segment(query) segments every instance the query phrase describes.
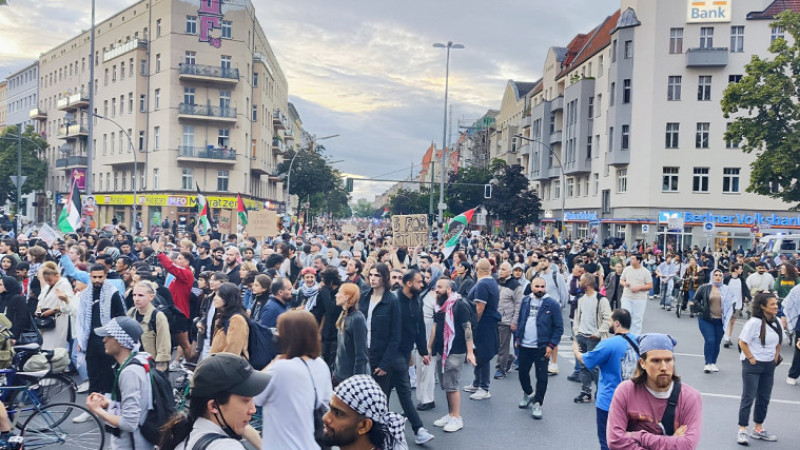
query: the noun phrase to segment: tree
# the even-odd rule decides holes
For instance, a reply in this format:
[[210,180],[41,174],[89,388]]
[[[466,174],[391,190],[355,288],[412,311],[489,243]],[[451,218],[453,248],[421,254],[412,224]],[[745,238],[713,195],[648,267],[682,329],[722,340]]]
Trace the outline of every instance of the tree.
[[446,193],[446,201],[449,211],[458,214],[482,204],[486,202],[484,195],[484,185],[489,183],[493,176],[492,173],[482,168],[470,167],[461,169],[456,173],[450,174],[448,187]]
[[794,210],[800,208],[800,158],[800,110],[796,101],[800,96],[800,14],[787,11],[778,15],[773,27],[781,26],[792,37],[791,44],[783,38],[773,40],[767,50],[775,56],[771,60],[754,55],[745,67],[746,73],[738,83],[730,83],[724,92],[721,105],[725,119],[740,113],[743,115],[734,118],[725,134],[726,141],[738,144],[744,153],[756,153],[756,159],[751,165],[751,176],[747,191],[795,203]]
[[[47,141],[35,132],[33,126],[27,126],[22,135],[22,175],[27,178],[20,191],[24,195],[44,188],[48,170],[47,164],[44,160],[39,158],[39,150],[48,147]],[[5,129],[0,137],[0,203],[7,201],[16,202],[16,187],[9,177],[17,175],[18,149],[17,139],[18,131],[18,126],[10,126]]]
[[[350,216],[349,195],[344,189],[342,175],[338,170],[329,165],[323,155],[325,147],[317,146],[315,152],[309,149],[301,149],[296,155],[294,150],[288,152],[283,162],[279,163],[277,168],[278,174],[287,180],[289,167],[291,165],[290,195],[297,195],[301,202],[308,200],[310,204],[312,214],[332,213],[338,217]],[[291,162],[294,157],[294,163]]]
[[361,198],[356,201],[355,205],[351,207],[354,215],[357,217],[365,218],[378,216],[376,209],[372,205],[372,203],[365,199]]
[[492,197],[486,200],[485,204],[490,213],[505,222],[507,228],[518,226],[522,226],[533,223],[538,223],[541,210],[541,204],[537,195],[532,191],[528,189],[529,181],[523,171],[523,167],[517,164],[509,166],[503,160],[497,159],[490,164],[496,180],[493,187]]
[[413,214],[427,214],[429,211],[429,197],[428,192],[425,188],[418,191],[401,189],[391,197],[388,207],[390,215]]

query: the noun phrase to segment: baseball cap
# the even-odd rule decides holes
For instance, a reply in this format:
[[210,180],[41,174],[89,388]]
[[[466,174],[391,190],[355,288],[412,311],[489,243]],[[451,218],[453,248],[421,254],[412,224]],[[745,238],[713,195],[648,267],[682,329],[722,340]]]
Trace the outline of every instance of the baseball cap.
[[344,257],[348,258],[352,258],[353,256],[351,252],[349,251],[342,251],[339,255],[340,258]]
[[206,241],[203,241],[199,243],[196,246],[205,248],[210,249],[210,243]]
[[137,321],[128,317],[123,316],[121,317],[116,317],[110,320],[103,326],[94,329],[95,334],[102,337],[107,336],[115,338],[122,346],[132,350],[135,350],[140,342],[143,330]]
[[230,353],[221,352],[212,354],[201,361],[196,368],[191,382],[190,395],[195,398],[207,398],[219,393],[229,393],[247,397],[253,397],[264,391],[270,381],[271,376],[255,370],[245,359],[237,355]]
[[512,270],[516,270],[519,269],[524,271],[525,268],[523,264],[519,263],[514,264],[514,265]]

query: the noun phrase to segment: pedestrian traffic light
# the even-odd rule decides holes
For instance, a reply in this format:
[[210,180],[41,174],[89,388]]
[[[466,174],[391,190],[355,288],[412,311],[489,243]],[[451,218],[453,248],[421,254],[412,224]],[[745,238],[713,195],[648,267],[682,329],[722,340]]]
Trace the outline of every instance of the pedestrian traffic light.
[[492,194],[492,185],[490,184],[485,184],[484,187],[484,198],[487,199],[491,198]]
[[350,193],[353,192],[353,178],[347,177],[345,179],[345,188],[346,192]]

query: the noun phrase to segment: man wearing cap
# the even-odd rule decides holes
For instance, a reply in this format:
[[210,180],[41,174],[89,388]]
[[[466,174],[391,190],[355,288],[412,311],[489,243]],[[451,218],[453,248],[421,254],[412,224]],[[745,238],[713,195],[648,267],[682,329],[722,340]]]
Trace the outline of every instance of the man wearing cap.
[[211,270],[214,263],[214,261],[210,254],[210,242],[204,241],[197,244],[196,248],[197,256],[194,261],[193,265],[195,276],[199,276],[203,272]]
[[512,265],[507,261],[500,264],[498,272],[499,299],[498,308],[502,319],[498,325],[499,349],[496,370],[494,377],[496,379],[503,379],[511,368],[516,358],[510,351],[512,334],[516,331],[518,318],[524,290],[518,280],[512,276]]
[[342,450],[372,449],[377,448],[388,450],[407,448],[404,431],[405,419],[398,414],[389,411],[387,397],[372,377],[366,375],[354,375],[344,381],[336,387],[330,401],[330,410],[323,416],[324,430],[324,437],[317,443],[324,447],[338,446]]
[[[670,335],[651,333],[639,337],[638,342],[640,356],[634,377],[621,383],[615,391],[609,411],[607,430],[607,439],[609,448],[621,449],[636,448],[697,448],[700,439],[702,426],[702,400],[699,392],[690,386],[681,383],[680,378],[674,372],[674,346],[676,342]],[[668,403],[675,406],[668,407]]]
[[340,278],[344,281],[347,275],[347,267],[349,262],[353,256],[351,252],[344,250],[339,255],[339,263],[337,268],[339,272]]
[[[109,399],[101,393],[94,391],[86,398],[86,405],[92,412],[109,425],[112,431],[112,446],[116,449],[142,449],[153,448],[153,444],[146,440],[139,429],[147,417],[147,411],[153,408],[152,395],[152,388],[148,372],[148,353],[137,353],[142,333],[142,329],[136,321],[127,317],[118,317],[108,321],[105,325],[94,329],[96,336],[102,336],[105,352],[116,360],[115,371],[112,378],[114,385]],[[137,363],[132,362],[133,357],[137,359]]]

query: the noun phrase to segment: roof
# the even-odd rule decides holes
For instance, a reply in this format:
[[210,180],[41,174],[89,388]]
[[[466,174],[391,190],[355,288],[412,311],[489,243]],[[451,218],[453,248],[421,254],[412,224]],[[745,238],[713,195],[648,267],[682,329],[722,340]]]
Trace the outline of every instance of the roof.
[[583,47],[587,39],[588,35],[586,34],[577,34],[566,47],[567,51],[564,59],[562,62],[562,67],[568,65],[572,62]]
[[552,50],[555,55],[558,62],[563,62],[566,56],[567,52],[567,48],[561,47],[551,47]]
[[629,6],[620,16],[617,26],[618,29],[633,27],[641,25],[641,23],[638,19],[634,10]]
[[762,11],[755,11],[747,14],[747,20],[774,20],[777,15],[784,11],[789,10],[793,12],[800,12],[800,0],[775,0]]
[[618,10],[612,15],[607,17],[602,24],[595,28],[588,36],[583,46],[577,54],[568,65],[562,65],[563,69],[556,79],[563,77],[571,70],[591,58],[611,43],[611,33],[617,26],[618,21],[620,17],[620,11]]
[[536,86],[537,82],[520,82],[512,80],[508,80],[514,89],[515,93],[515,98],[518,100],[523,97],[529,92]]
[[293,103],[292,102],[288,102],[288,110],[290,117],[291,117],[295,120],[300,120],[300,116]]

